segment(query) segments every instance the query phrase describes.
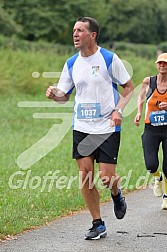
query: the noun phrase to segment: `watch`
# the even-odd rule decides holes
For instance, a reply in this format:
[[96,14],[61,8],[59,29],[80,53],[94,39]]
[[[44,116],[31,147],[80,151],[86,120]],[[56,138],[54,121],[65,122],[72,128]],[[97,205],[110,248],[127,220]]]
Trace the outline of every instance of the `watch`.
[[122,115],[123,117],[123,110],[119,108],[116,108],[112,111],[115,111],[119,113],[121,117]]

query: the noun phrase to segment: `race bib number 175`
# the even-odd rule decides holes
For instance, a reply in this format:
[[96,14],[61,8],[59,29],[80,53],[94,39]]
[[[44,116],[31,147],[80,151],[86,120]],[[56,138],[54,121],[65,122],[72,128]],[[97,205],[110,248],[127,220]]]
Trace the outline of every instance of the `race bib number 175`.
[[167,111],[163,110],[161,111],[155,111],[151,112],[149,118],[152,125],[155,126],[167,125]]

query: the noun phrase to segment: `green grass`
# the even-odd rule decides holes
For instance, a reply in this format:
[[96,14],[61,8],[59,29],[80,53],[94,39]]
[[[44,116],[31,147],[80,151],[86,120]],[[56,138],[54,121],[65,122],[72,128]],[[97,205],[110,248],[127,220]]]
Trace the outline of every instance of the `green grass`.
[[[20,51],[14,52],[10,50],[0,51],[1,75],[0,85],[1,97],[0,101],[1,113],[1,127],[0,148],[1,152],[0,167],[0,231],[2,239],[7,234],[16,234],[28,229],[44,224],[59,216],[65,215],[86,206],[79,190],[78,171],[75,161],[71,159],[72,145],[72,133],[70,129],[59,145],[45,156],[26,170],[21,169],[17,164],[17,158],[23,152],[46,135],[55,122],[55,119],[33,119],[33,113],[53,113],[58,111],[67,112],[67,109],[59,110],[55,108],[21,108],[17,106],[18,102],[23,101],[48,101],[45,95],[46,87],[51,83],[57,81],[53,79],[45,79],[41,77],[34,79],[31,77],[32,72],[37,71],[41,73],[45,71],[60,71],[64,62],[68,55],[60,56],[54,55],[50,52],[44,54],[32,52],[24,52]],[[135,115],[135,111],[129,116],[124,118],[121,144],[117,169],[121,177],[131,172],[130,181],[123,180],[124,189],[129,190],[135,189],[136,183],[141,175],[146,175],[140,139],[143,129],[143,124],[138,128],[134,126],[133,121]],[[132,64],[134,71],[133,81],[136,85],[140,84],[145,75],[154,74],[153,62],[140,58],[134,58],[131,56],[125,59]],[[45,186],[45,178],[48,171],[51,175],[58,170],[53,186],[48,178]],[[109,194],[108,190],[99,188],[102,202],[109,199]],[[70,179],[74,179],[68,189]],[[63,176],[67,177],[67,182]],[[96,164],[96,173],[98,168]],[[13,181],[11,176],[14,176]],[[61,185],[63,188],[59,189]]]

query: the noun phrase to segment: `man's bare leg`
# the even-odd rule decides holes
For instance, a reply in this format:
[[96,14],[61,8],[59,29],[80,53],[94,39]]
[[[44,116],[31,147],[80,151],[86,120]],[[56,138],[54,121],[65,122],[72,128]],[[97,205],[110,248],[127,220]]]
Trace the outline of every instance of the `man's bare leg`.
[[[102,218],[100,216],[100,209],[99,205],[100,203],[100,199],[98,191],[93,181],[94,179],[94,161],[92,157],[86,157],[78,159],[77,158],[77,162],[79,169],[81,177],[81,183],[82,189],[81,187],[82,194],[84,198],[93,220]],[[86,179],[87,177],[87,181]]]
[[122,219],[124,216],[126,212],[127,206],[124,197],[122,197],[122,193],[120,188],[119,190],[120,184],[120,180],[119,176],[115,173],[116,171],[116,164],[110,164],[100,163],[99,172],[100,170],[100,176],[102,180],[104,185],[111,190],[111,195],[114,205],[114,211],[117,218],[118,219]]

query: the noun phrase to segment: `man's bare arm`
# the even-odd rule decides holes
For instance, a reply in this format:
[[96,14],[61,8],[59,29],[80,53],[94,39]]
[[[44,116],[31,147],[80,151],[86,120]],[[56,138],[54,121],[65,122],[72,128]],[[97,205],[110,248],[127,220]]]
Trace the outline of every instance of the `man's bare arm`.
[[150,79],[149,77],[145,77],[147,78],[143,78],[145,79],[143,80],[141,89],[140,93],[138,97],[137,104],[137,113],[134,120],[134,124],[137,126],[138,126],[141,124],[139,123],[141,118],[143,107],[144,102],[146,98],[146,96],[150,83]]
[[57,102],[60,103],[64,103],[68,101],[70,96],[70,94],[66,94],[62,91],[57,88],[58,87],[53,86],[49,86],[47,90],[46,91],[46,97],[50,99],[52,99]]
[[120,108],[123,112],[123,110],[129,101],[133,93],[134,87],[133,82],[130,80],[122,86],[124,90],[123,91],[121,95],[120,99],[117,105],[116,106],[115,110],[112,112],[111,119],[111,126],[116,126],[121,125],[122,119],[122,117],[120,113],[119,114],[119,110]]

